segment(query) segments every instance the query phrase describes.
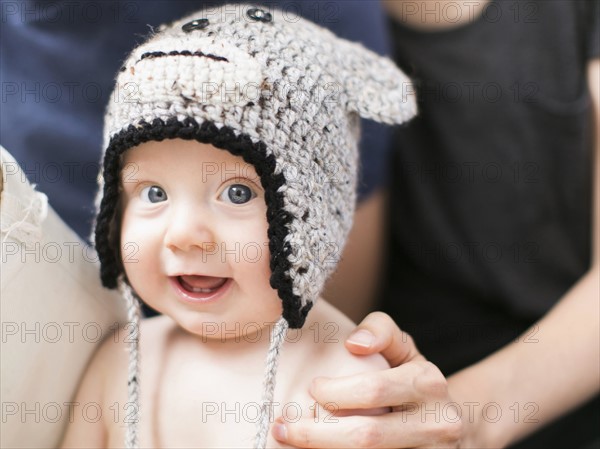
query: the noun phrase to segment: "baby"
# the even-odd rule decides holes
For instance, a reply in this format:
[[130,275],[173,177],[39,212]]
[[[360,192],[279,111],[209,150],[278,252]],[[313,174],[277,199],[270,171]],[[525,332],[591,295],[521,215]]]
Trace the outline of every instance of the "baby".
[[[75,402],[99,404],[102,415],[91,420],[77,415],[67,430],[61,447],[146,447],[280,447],[268,432],[275,417],[293,421],[307,416],[326,423],[335,419],[335,403],[325,410],[318,408],[308,393],[311,380],[318,376],[342,376],[388,367],[382,356],[358,357],[350,355],[341,343],[355,327],[351,321],[318,297],[339,256],[351,226],[356,199],[358,116],[388,123],[403,123],[417,112],[409,81],[390,61],[287,12],[246,5],[202,11],[161,28],[148,41],[134,50],[120,71],[105,120],[105,150],[95,237],[104,286],[119,289],[127,302],[130,324],[103,344],[88,367]],[[140,300],[163,314],[140,322]]]

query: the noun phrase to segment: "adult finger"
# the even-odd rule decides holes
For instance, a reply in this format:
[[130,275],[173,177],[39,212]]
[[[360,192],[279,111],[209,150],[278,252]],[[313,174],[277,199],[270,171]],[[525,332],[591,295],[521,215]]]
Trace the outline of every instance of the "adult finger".
[[427,419],[424,423],[421,417],[420,409],[416,408],[409,413],[399,412],[373,417],[374,416],[327,417],[321,420],[302,419],[296,422],[287,422],[283,420],[278,420],[274,423],[272,431],[273,435],[278,441],[300,448],[395,448],[430,447],[448,447],[449,444],[455,446],[462,430],[460,419],[444,420]]
[[415,402],[420,402],[446,399],[448,392],[446,379],[437,367],[430,362],[418,360],[403,364],[395,368],[358,374],[350,376],[331,378],[320,377],[313,380],[310,389],[310,393],[319,404],[333,404],[340,409],[361,409],[399,406],[404,403]]
[[373,312],[363,319],[356,329],[348,338],[345,343],[348,350],[353,353],[359,355],[363,355],[377,353],[381,353],[393,368],[409,361],[420,360],[425,360],[418,350],[411,336],[399,328],[390,316],[382,312]]

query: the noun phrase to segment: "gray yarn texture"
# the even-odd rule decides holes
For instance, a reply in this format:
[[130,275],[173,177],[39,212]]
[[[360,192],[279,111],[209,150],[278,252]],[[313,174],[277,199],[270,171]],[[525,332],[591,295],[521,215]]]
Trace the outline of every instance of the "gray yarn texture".
[[[268,21],[257,20],[248,14],[256,5],[237,5],[200,11],[162,27],[128,56],[119,75],[105,116],[104,149],[112,138],[132,126],[139,127],[156,119],[184,121],[191,118],[199,124],[210,122],[248,137],[255,143],[262,142],[276,161],[275,175],[283,175],[285,181],[279,192],[283,194],[283,208],[293,219],[288,223],[285,243],[290,248],[288,276],[292,283],[293,293],[301,299],[300,307],[310,306],[318,297],[326,280],[335,267],[351,227],[355,209],[358,155],[359,117],[390,124],[401,124],[416,115],[416,103],[410,81],[392,62],[354,43],[340,39],[330,32],[289,12],[259,7],[273,17]],[[138,448],[139,396],[139,301],[122,277],[118,284],[127,303],[131,326],[129,351],[128,398],[136,407],[136,418],[127,425],[126,448]],[[261,413],[254,447],[265,447],[272,417],[271,404],[273,400],[278,357],[289,324],[281,317],[273,331],[266,360]],[[208,19],[208,25],[185,31],[182,27],[197,19]],[[100,179],[99,206],[102,196],[104,179]]]
[[[291,268],[287,274],[292,280],[294,294],[301,297],[302,307],[316,300],[339,258],[352,223],[356,198],[359,127],[358,116],[390,124],[404,123],[417,113],[411,82],[391,61],[372,52],[359,45],[336,37],[333,33],[288,12],[271,9],[272,22],[262,22],[251,19],[247,13],[254,5],[232,5],[198,12],[161,28],[145,43],[134,50],[124,63],[124,70],[117,77],[114,94],[108,106],[105,122],[104,141],[106,149],[111,137],[131,125],[176,117],[180,122],[190,117],[201,123],[212,120],[217,126],[227,126],[257,142],[262,141],[277,161],[276,173],[282,173],[286,180],[282,190],[285,199],[284,209],[294,218],[288,226],[287,243],[290,249]],[[209,19],[207,27],[189,32],[182,31],[183,25],[200,18]],[[141,58],[145,53],[201,52],[204,56],[179,55]]]

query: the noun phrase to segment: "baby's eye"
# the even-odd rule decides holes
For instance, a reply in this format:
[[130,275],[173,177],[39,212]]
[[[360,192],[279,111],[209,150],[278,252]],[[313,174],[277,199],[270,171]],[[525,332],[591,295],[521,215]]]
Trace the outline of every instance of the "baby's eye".
[[234,204],[243,204],[248,202],[256,196],[250,187],[242,184],[233,184],[226,187],[220,196],[220,199],[226,202],[230,202]]
[[140,194],[141,199],[146,202],[155,203],[161,202],[167,200],[167,195],[165,191],[161,187],[155,186],[150,186],[143,189]]

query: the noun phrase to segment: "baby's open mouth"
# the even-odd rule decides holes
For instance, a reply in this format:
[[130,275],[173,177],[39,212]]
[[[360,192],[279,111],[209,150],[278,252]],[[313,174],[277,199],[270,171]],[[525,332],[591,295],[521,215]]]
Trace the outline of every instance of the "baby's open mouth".
[[226,283],[229,278],[216,277],[197,275],[184,275],[180,276],[177,276],[177,280],[182,288],[186,291],[193,293],[211,293],[217,291]]
[[198,275],[187,274],[185,275],[170,276],[170,282],[179,298],[187,303],[202,304],[214,303],[224,297],[230,289],[233,284],[233,279],[226,277],[217,277]]

